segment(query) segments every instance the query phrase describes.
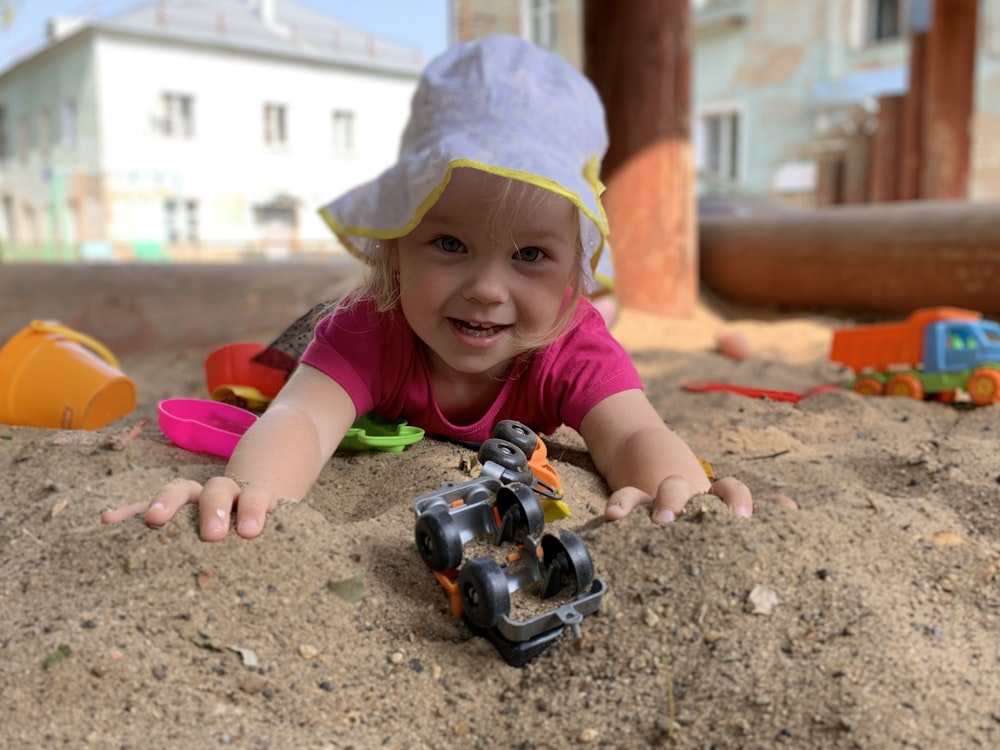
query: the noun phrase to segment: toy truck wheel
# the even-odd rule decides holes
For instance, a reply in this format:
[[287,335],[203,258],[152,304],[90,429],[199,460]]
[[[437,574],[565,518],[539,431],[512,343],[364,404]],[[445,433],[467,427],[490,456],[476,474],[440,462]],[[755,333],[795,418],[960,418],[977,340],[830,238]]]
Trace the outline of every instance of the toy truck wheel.
[[513,483],[502,487],[496,493],[495,506],[499,520],[499,525],[496,542],[498,545],[504,542],[513,542],[527,535],[537,535],[542,531],[545,522],[544,511],[538,498],[530,486],[520,483]]
[[923,385],[917,377],[909,373],[901,373],[891,377],[888,381],[885,388],[885,395],[894,396],[904,396],[919,400],[924,399],[924,392]]
[[493,438],[505,440],[515,445],[523,451],[525,455],[530,457],[538,447],[538,438],[536,433],[525,425],[515,420],[503,420],[495,426],[492,434]]
[[527,459],[525,453],[513,443],[502,439],[492,438],[482,443],[478,452],[478,457],[481,463],[491,461],[505,468],[516,472],[527,471]]
[[563,529],[558,538],[551,534],[543,537],[541,541],[542,555],[542,565],[544,576],[539,597],[543,599],[554,597],[566,586],[575,586],[576,594],[583,594],[591,585],[594,578],[594,571],[591,557],[581,539],[574,533]]
[[508,614],[510,609],[510,595],[505,575],[495,560],[487,557],[479,557],[468,561],[459,573],[457,584],[460,594],[464,613],[474,624],[488,628],[494,627],[499,622],[501,617]]
[[883,395],[884,390],[884,386],[882,382],[876,378],[871,376],[862,376],[857,378],[852,386],[852,390],[862,395],[871,396]]
[[463,556],[463,547],[458,526],[446,508],[435,507],[417,517],[415,525],[415,536],[417,549],[425,562],[433,571],[444,572],[460,566]]
[[990,368],[982,367],[973,371],[967,383],[966,389],[972,401],[977,405],[987,405],[1000,400],[1000,371]]

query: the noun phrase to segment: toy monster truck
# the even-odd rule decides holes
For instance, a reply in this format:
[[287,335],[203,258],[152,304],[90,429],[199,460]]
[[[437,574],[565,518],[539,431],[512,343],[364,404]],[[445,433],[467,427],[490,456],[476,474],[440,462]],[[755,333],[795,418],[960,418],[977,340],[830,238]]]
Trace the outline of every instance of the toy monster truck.
[[[414,500],[416,547],[450,597],[453,616],[462,617],[473,632],[490,640],[509,664],[522,667],[549,646],[569,625],[579,637],[583,617],[596,611],[606,589],[604,582],[595,578],[592,560],[579,536],[566,529],[558,534],[542,533],[546,515],[538,496],[555,497],[554,488],[562,489],[556,472],[538,453],[543,445],[534,432],[519,423],[508,420],[498,424],[493,437],[481,445],[478,456],[483,468],[480,477],[463,483],[445,483],[440,490]],[[511,617],[512,595],[520,590],[545,602],[559,598],[563,603],[517,621]],[[491,555],[480,554],[464,561],[466,545],[485,536],[493,547],[510,547],[511,552],[499,561]],[[521,445],[533,452],[530,464]]]

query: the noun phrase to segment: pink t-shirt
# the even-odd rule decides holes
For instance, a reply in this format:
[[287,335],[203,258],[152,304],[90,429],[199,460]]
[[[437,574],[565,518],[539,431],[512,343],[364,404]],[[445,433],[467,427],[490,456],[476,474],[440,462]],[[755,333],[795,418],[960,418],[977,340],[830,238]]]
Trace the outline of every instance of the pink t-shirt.
[[399,312],[378,313],[372,303],[364,301],[347,310],[336,310],[318,323],[314,337],[300,360],[322,371],[342,386],[352,398],[358,414],[370,413],[389,419],[405,419],[411,425],[424,429],[428,435],[478,443],[490,438],[494,424],[503,419],[516,419],[541,434],[550,434],[563,424],[576,429],[591,408],[607,397],[624,390],[642,388],[641,380],[628,355],[607,329],[601,316],[589,302],[581,299],[570,330],[557,341],[536,351],[528,360],[517,364],[491,407],[475,423],[458,425],[443,416],[435,399],[425,348]]

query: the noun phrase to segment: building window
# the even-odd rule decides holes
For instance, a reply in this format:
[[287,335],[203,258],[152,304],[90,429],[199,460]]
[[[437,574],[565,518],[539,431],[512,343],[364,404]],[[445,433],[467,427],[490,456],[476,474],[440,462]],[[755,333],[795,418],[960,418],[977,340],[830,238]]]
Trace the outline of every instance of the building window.
[[736,181],[740,176],[740,114],[735,111],[702,114],[700,121],[699,166],[701,171],[729,180]]
[[49,158],[52,142],[51,135],[52,131],[51,126],[51,115],[48,107],[43,106],[39,111],[38,118],[38,146],[43,159]]
[[557,0],[522,0],[522,7],[524,36],[537,45],[546,49],[554,50],[556,46],[557,30]]
[[71,148],[76,145],[77,133],[77,113],[75,100],[71,98],[65,98],[62,103],[60,113],[60,138],[62,145]]
[[353,153],[355,149],[355,116],[353,112],[344,110],[337,110],[333,112],[332,125],[332,138],[334,151],[338,153]]
[[164,202],[165,235],[167,243],[172,244],[184,243],[189,244],[199,244],[198,202],[191,199],[169,199]]
[[263,114],[264,138],[264,143],[270,145],[282,145],[287,144],[288,140],[287,131],[287,109],[284,105],[276,104],[265,104]]
[[867,0],[867,15],[866,19],[867,39],[870,43],[899,39],[908,33],[909,27],[906,10],[907,0]]
[[193,97],[189,95],[165,92],[161,96],[161,104],[162,112],[161,129],[164,136],[172,138],[182,138],[189,139],[194,137],[194,106]]

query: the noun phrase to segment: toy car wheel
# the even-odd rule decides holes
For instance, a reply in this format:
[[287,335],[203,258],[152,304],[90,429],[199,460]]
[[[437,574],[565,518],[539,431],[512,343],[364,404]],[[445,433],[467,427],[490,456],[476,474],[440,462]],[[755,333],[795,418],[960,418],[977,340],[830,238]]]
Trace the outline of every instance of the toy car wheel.
[[861,376],[855,380],[852,386],[852,390],[862,395],[871,396],[883,395],[884,387],[883,383],[877,378],[870,376]]
[[488,557],[479,557],[468,561],[459,573],[457,581],[464,613],[474,624],[488,628],[494,627],[500,621],[501,617],[508,614],[510,609],[510,594],[505,575],[496,561]]
[[904,396],[923,401],[924,395],[923,385],[917,377],[909,373],[901,373],[891,377],[886,384],[885,391],[885,395],[894,396]]
[[482,464],[488,460],[515,471],[527,468],[527,459],[525,453],[514,444],[507,440],[492,438],[482,443],[478,453],[479,460]]
[[538,498],[530,486],[520,483],[513,483],[502,487],[496,493],[495,506],[499,523],[496,543],[511,542],[522,539],[527,535],[537,535],[542,531],[545,521],[544,511]]
[[492,438],[502,439],[514,444],[523,451],[526,456],[530,457],[538,447],[538,438],[535,432],[522,423],[515,420],[503,420],[494,427]]
[[540,594],[541,598],[546,599],[554,596],[567,586],[575,586],[576,594],[583,594],[591,585],[594,578],[594,572],[592,559],[581,539],[574,533],[563,529],[558,538],[550,534],[541,539],[543,579]]
[[504,470],[501,479],[504,483],[517,482],[531,483],[533,474],[527,462],[527,458],[522,450],[509,441],[493,438],[482,443],[478,452],[478,458],[483,465],[488,461],[500,466]]
[[1000,400],[1000,371],[986,367],[976,368],[969,378],[966,388],[973,403],[977,405],[987,405]]
[[463,547],[458,526],[446,508],[435,507],[417,517],[415,528],[415,536],[417,549],[425,562],[432,570],[442,572],[454,569],[460,565],[463,557]]

